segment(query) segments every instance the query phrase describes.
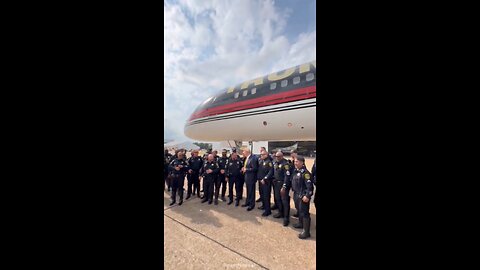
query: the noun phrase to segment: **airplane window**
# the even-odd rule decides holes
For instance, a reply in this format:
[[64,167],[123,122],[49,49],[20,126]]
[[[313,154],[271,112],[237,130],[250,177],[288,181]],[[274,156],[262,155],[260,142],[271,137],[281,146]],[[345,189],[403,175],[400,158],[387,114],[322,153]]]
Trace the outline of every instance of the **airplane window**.
[[246,91],[243,91],[242,96],[246,96],[248,92],[248,90],[244,90]]
[[234,98],[238,98],[239,96],[239,92],[237,92],[234,94]]
[[281,82],[281,86],[284,87],[288,85],[288,80],[284,80]]
[[252,88],[254,89],[251,89],[251,94],[255,94],[257,89],[256,88]]
[[300,81],[300,77],[298,76],[294,78],[293,79],[293,84],[298,84]]
[[273,90],[276,88],[276,83],[272,83],[270,86],[270,89]]
[[314,77],[313,73],[308,73],[306,76],[306,81],[310,81],[314,79]]

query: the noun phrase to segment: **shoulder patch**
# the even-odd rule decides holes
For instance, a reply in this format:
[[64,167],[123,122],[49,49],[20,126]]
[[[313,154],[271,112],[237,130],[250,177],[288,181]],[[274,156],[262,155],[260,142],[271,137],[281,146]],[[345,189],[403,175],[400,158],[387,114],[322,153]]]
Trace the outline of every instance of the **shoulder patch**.
[[307,173],[304,175],[305,179],[309,180],[310,179],[310,175],[311,174]]
[[285,165],[284,168],[287,170],[289,170],[289,165]]

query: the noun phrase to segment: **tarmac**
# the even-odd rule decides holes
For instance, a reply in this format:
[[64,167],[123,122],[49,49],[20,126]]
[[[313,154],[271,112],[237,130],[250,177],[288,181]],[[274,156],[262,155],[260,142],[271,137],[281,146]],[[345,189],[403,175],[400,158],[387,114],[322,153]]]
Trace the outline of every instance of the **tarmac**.
[[[257,202],[255,209],[249,212],[244,207],[229,205],[225,202],[219,200],[219,205],[204,203],[195,195],[179,206],[177,197],[177,204],[170,206],[170,192],[164,191],[164,269],[316,269],[316,210],[312,198],[310,210],[311,220],[311,237],[304,240],[299,239],[298,234],[303,230],[291,226],[298,222],[298,218],[290,217],[290,224],[287,228],[282,225],[283,220],[272,218],[278,211],[272,209],[272,215],[265,217],[260,216],[263,211],[256,208],[262,204]],[[297,213],[292,199],[290,215]],[[240,204],[245,203],[246,191],[244,187],[243,199]],[[313,161],[307,160],[307,168],[311,168]],[[256,199],[259,198],[257,185]],[[273,204],[273,194],[270,202]]]

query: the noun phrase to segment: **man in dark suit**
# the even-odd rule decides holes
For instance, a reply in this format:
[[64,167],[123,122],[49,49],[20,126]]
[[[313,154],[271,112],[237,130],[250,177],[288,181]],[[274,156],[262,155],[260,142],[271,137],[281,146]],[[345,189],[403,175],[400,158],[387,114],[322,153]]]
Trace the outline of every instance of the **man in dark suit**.
[[250,149],[246,149],[242,152],[245,158],[244,164],[242,168],[242,172],[245,177],[245,182],[247,189],[247,198],[246,203],[241,206],[246,208],[248,205],[247,211],[251,211],[255,206],[255,186],[257,181],[256,176],[258,169],[258,160],[255,155],[252,155]]

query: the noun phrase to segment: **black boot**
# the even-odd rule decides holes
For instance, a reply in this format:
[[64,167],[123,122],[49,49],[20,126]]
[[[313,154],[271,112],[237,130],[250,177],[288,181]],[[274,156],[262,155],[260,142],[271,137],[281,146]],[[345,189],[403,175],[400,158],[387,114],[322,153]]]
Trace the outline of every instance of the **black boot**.
[[180,206],[183,202],[183,191],[181,191],[179,195],[181,196],[179,196],[180,198],[179,204]]
[[310,217],[305,217],[307,218],[303,218],[304,227],[303,232],[297,236],[301,239],[305,239],[310,237],[310,225],[311,221]]
[[278,209],[277,205],[273,205],[271,208],[271,210],[277,210]]
[[215,190],[214,199],[216,201],[218,201],[219,195],[220,194],[216,191]]
[[276,218],[281,218],[284,216],[280,213],[275,214],[273,217]]
[[218,199],[215,199],[214,201],[214,205],[218,205]]
[[173,201],[169,204],[171,206],[175,204],[177,202]]
[[293,225],[294,228],[303,228],[303,219],[301,218],[299,218],[299,222]]
[[289,219],[284,219],[283,224],[283,226],[288,226],[289,224]]
[[188,200],[191,196],[190,194],[187,194],[187,197],[184,199]]

